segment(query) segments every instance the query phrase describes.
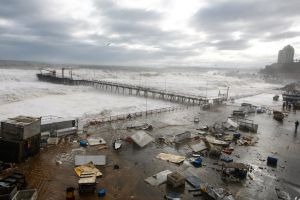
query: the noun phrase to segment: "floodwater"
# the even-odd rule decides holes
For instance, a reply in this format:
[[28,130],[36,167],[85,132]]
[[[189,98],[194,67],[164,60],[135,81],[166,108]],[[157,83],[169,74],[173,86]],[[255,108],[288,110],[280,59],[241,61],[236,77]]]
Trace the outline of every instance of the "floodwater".
[[[299,194],[300,160],[298,154],[300,150],[300,133],[295,134],[293,130],[295,119],[300,117],[299,110],[296,114],[291,111],[283,123],[276,122],[269,114],[252,114],[248,117],[259,124],[258,133],[248,133],[259,140],[254,146],[242,146],[236,145],[232,156],[235,162],[241,162],[251,165],[253,169],[246,181],[238,182],[223,181],[220,174],[216,169],[221,168],[215,164],[219,160],[204,157],[203,161],[204,167],[196,168],[186,163],[178,165],[154,158],[161,152],[185,155],[191,153],[189,142],[176,146],[163,144],[151,143],[144,148],[140,148],[134,144],[125,142],[119,152],[114,151],[111,145],[114,139],[125,138],[134,134],[136,130],[127,130],[126,126],[133,123],[150,123],[155,128],[147,133],[155,138],[159,136],[170,138],[176,133],[180,133],[187,130],[196,133],[196,128],[204,124],[211,125],[215,122],[226,121],[228,115],[237,107],[229,104],[217,107],[210,111],[202,111],[195,107],[184,110],[145,117],[130,121],[108,124],[103,126],[89,127],[88,134],[103,137],[108,143],[109,149],[99,150],[95,147],[80,148],[79,144],[66,141],[54,147],[48,147],[40,152],[39,156],[28,161],[25,166],[32,166],[25,172],[31,174],[28,182],[30,187],[36,187],[41,190],[39,199],[64,199],[64,189],[70,186],[77,188],[77,178],[73,170],[74,164],[74,155],[79,153],[103,155],[107,155],[107,165],[99,168],[104,176],[98,179],[97,189],[104,188],[108,191],[105,199],[162,199],[169,190],[179,192],[184,199],[203,199],[203,197],[194,197],[187,190],[192,188],[187,182],[183,188],[174,190],[165,184],[155,187],[146,183],[144,179],[166,169],[180,172],[186,175],[196,175],[203,181],[217,187],[223,187],[232,193],[236,199],[246,200],[255,199],[277,199],[275,187],[287,192],[293,197]],[[274,168],[266,165],[266,158],[271,155],[278,158],[278,166]],[[77,194],[78,199],[96,199],[97,193],[81,197]],[[193,120],[195,116],[200,117],[200,124],[195,124]],[[63,165],[56,165],[55,160],[61,160]],[[113,165],[119,165],[120,169],[114,169]]]

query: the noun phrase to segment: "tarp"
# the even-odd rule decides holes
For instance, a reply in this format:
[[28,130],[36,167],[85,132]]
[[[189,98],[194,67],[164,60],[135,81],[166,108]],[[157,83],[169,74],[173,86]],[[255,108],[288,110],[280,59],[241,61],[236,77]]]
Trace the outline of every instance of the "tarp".
[[146,182],[153,186],[158,186],[166,182],[167,180],[167,175],[172,173],[173,172],[169,170],[166,170],[162,171],[156,174],[145,179],[145,183]]
[[145,132],[143,131],[138,131],[138,132],[131,136],[131,138],[135,143],[141,147],[143,147],[147,145],[149,143],[153,141],[153,138]]
[[185,156],[182,156],[170,154],[165,153],[162,153],[158,154],[156,158],[163,160],[169,161],[174,163],[178,163],[176,164],[183,162],[185,160]]

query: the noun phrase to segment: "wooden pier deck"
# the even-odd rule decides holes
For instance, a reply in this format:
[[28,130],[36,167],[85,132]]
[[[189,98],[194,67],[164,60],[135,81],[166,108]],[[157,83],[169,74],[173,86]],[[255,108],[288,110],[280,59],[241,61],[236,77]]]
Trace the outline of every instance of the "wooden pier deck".
[[123,83],[119,83],[100,80],[93,80],[75,79],[55,76],[51,74],[38,73],[37,76],[40,81],[44,81],[58,84],[73,85],[82,85],[95,87],[95,88],[111,92],[130,95],[137,96],[141,96],[147,98],[154,98],[187,105],[199,105],[208,103],[210,99],[214,103],[219,103],[225,100],[225,97],[210,98],[182,93],[177,93],[177,92],[161,90],[153,88],[137,86]]

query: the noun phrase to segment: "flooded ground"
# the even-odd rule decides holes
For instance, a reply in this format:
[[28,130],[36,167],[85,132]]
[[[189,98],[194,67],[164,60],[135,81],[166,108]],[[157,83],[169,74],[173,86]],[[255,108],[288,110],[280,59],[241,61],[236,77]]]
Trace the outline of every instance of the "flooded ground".
[[[175,190],[166,184],[155,187],[146,183],[144,179],[166,169],[180,172],[185,175],[192,174],[197,176],[203,181],[217,187],[222,187],[231,192],[236,199],[246,200],[255,199],[277,199],[275,188],[286,191],[293,197],[300,194],[300,161],[298,153],[300,152],[300,131],[294,133],[294,121],[300,118],[299,110],[297,113],[289,112],[283,123],[277,122],[269,114],[252,114],[248,117],[258,124],[258,133],[248,133],[259,140],[252,146],[243,146],[235,145],[232,156],[235,162],[241,162],[251,165],[253,169],[247,179],[241,182],[235,182],[223,181],[219,172],[220,166],[215,164],[220,160],[204,157],[202,168],[197,168],[185,163],[179,165],[155,158],[160,152],[171,153],[184,156],[192,152],[189,141],[178,146],[163,144],[151,143],[142,149],[133,143],[125,142],[119,152],[113,150],[111,143],[118,138],[125,138],[134,134],[137,130],[127,130],[126,126],[137,121],[133,120],[99,126],[88,127],[88,134],[101,136],[108,142],[108,149],[98,150],[98,147],[80,147],[78,142],[73,142],[73,138],[67,139],[54,146],[48,146],[42,150],[39,155],[19,166],[27,174],[28,188],[37,188],[39,192],[39,199],[65,199],[65,189],[70,186],[78,188],[78,178],[74,171],[74,154],[86,154],[107,155],[107,162],[105,166],[98,167],[104,176],[97,179],[97,189],[105,188],[108,194],[102,199],[163,199],[167,192],[174,191],[181,193],[182,199],[204,199],[204,197],[195,197],[187,190],[193,187],[186,183],[185,187]],[[206,124],[211,125],[215,122],[224,122],[237,105],[220,105],[209,111],[203,111],[198,107],[192,107],[184,110],[139,118],[137,122],[152,124],[154,129],[146,132],[154,138],[160,136],[170,138],[176,133],[180,133],[188,130],[197,134],[196,128]],[[278,158],[278,164],[276,168],[267,166],[266,159],[271,155]],[[77,199],[94,199],[98,198],[96,193],[91,195],[81,196],[76,192]],[[200,123],[194,124],[194,116],[200,117]],[[63,164],[55,164],[59,159]],[[114,165],[118,165],[120,169],[114,169]]]

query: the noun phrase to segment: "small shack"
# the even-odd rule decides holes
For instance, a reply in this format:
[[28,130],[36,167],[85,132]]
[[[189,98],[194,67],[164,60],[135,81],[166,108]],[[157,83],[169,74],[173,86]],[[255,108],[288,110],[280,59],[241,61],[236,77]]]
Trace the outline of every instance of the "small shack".
[[40,127],[41,123],[41,118],[38,118],[26,116],[19,116],[14,118],[10,118],[7,120],[1,122],[1,128],[2,136],[0,139],[0,160],[6,162],[12,162],[19,163],[25,161],[29,157],[36,155],[40,151],[41,131]]

